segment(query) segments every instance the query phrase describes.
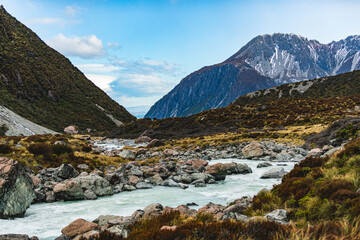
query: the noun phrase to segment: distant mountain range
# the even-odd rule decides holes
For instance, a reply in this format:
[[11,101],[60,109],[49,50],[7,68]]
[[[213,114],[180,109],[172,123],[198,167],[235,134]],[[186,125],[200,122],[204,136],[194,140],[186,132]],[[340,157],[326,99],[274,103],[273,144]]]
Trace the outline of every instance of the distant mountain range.
[[343,40],[327,44],[323,44],[315,40],[311,40],[295,34],[287,34],[277,33],[271,35],[267,34],[255,37],[235,54],[225,61],[216,65],[205,67],[184,78],[174,89],[153,105],[145,117],[150,118],[162,118],[192,115],[205,110],[227,106],[240,96],[255,91],[272,87],[283,84],[339,74],[360,69],[360,36],[350,36]]
[[[15,114],[42,126],[60,132],[69,125],[76,125],[79,129],[84,130],[88,128],[99,131],[111,130],[122,122],[129,122],[136,119],[121,106],[113,100],[104,92],[84,76],[84,74],[71,64],[69,60],[59,53],[45,44],[36,34],[13,17],[1,5],[0,13],[0,105],[7,109],[0,112],[0,124],[10,124],[8,116]],[[14,124],[7,128],[12,129]]]
[[342,119],[348,116],[359,116],[360,96],[360,70],[307,81],[286,84],[267,89],[256,91],[242,96],[228,106],[220,108],[204,111],[197,114],[186,117],[178,117],[152,120],[148,118],[140,119],[120,126],[113,130],[109,135],[110,137],[127,138],[136,138],[142,134],[144,134],[152,138],[176,139],[189,137],[208,136],[220,133],[238,132],[243,133],[245,137],[255,138],[257,133],[252,135],[253,132],[262,132],[266,138],[267,131],[271,131],[274,129],[283,129],[287,126],[302,126],[318,124],[328,125],[335,120]]

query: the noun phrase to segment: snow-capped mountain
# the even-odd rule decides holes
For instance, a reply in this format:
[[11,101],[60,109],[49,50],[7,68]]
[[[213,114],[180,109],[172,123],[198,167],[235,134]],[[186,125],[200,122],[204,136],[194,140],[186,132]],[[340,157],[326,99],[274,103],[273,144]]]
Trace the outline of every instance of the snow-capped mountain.
[[206,110],[226,106],[243,94],[282,84],[329,76],[360,69],[360,36],[350,36],[345,39],[327,44],[323,44],[315,40],[311,40],[295,34],[285,34],[277,33],[257,36],[227,60],[219,64],[202,68],[186,77],[171,91],[151,107],[145,117],[156,118],[161,118],[191,115]]

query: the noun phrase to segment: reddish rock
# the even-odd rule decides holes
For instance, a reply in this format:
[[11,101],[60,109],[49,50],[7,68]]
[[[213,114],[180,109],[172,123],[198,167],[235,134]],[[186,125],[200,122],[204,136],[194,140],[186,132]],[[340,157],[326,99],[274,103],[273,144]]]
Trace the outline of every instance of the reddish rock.
[[98,224],[91,222],[89,222],[83,219],[77,219],[64,228],[63,228],[61,232],[65,235],[70,238],[74,238],[75,236],[83,234],[94,230],[98,228]]
[[166,167],[158,165],[154,166],[154,167],[144,170],[143,173],[146,178],[149,177],[151,177],[157,174],[164,179],[171,175],[171,173]]
[[211,165],[206,167],[206,173],[207,173],[215,177],[215,180],[225,180],[227,172],[227,169],[225,165],[221,163],[217,163],[213,165]]
[[253,141],[242,149],[242,152],[245,157],[246,158],[250,158],[263,156],[264,152],[264,151],[260,143],[259,142]]
[[179,212],[181,216],[195,216],[197,213],[197,211],[188,207],[189,206],[183,205],[181,205],[175,208],[167,207],[166,206],[163,210],[163,213],[169,213],[173,211],[177,211]]
[[69,126],[65,128],[64,131],[65,134],[78,134],[78,131],[77,131],[75,126]]
[[210,213],[215,215],[219,213],[222,213],[225,208],[225,207],[219,204],[209,203],[208,204],[198,210],[198,213]]
[[159,229],[162,231],[165,231],[163,230],[168,231],[175,231],[177,228],[177,226],[163,226]]
[[208,165],[208,161],[199,159],[195,159],[193,160],[189,160],[185,162],[187,163],[185,164],[190,165],[195,169],[199,171],[204,171],[206,166]]
[[139,178],[136,176],[130,176],[128,182],[129,185],[135,185],[139,182]]
[[41,179],[33,175],[29,175],[33,183],[35,188],[37,188],[41,182]]
[[160,146],[164,145],[163,141],[162,141],[158,139],[154,139],[152,140],[151,140],[149,144],[148,143],[147,148],[159,147]]
[[143,143],[150,142],[152,139],[150,137],[146,136],[142,136],[138,137],[135,141],[135,143],[140,144],[138,143]]

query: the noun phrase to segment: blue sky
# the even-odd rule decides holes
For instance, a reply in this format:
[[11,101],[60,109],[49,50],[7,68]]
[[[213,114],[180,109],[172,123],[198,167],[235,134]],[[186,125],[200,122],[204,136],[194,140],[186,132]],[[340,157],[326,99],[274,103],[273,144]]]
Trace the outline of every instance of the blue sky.
[[138,115],[145,111],[153,104],[174,87],[182,78],[204,66],[218,63],[228,58],[254,37],[261,34],[278,32],[295,33],[325,43],[344,38],[349,35],[360,34],[358,24],[360,20],[360,1],[351,0],[327,1],[321,0],[305,1],[261,0],[119,0],[0,0],[8,12],[33,30],[48,44],[66,56],[96,84],[122,105]]

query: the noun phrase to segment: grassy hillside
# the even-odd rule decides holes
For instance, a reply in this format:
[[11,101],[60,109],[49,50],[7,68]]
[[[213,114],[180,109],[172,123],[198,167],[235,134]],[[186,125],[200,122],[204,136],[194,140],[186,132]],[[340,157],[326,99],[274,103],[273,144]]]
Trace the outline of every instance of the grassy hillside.
[[[109,130],[117,126],[105,113],[111,114],[120,121],[129,122],[135,119],[132,115],[114,101],[104,92],[97,87],[89,80],[66,58],[56,51],[45,44],[37,35],[6,12],[1,5],[0,10],[0,99],[0,104],[10,109],[20,115],[36,123],[57,131],[62,131],[67,125],[75,125],[82,129],[90,128],[100,131]],[[96,104],[100,105],[106,112],[102,111]]]
[[243,105],[257,103],[264,103],[273,101],[279,99],[294,99],[292,98],[301,99],[322,99],[355,95],[360,93],[360,70],[342,74],[334,76],[294,83],[290,84],[286,84],[268,89],[258,91],[241,96],[232,105]]

